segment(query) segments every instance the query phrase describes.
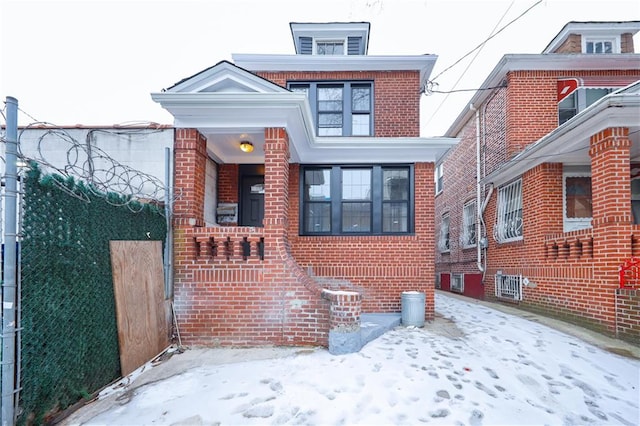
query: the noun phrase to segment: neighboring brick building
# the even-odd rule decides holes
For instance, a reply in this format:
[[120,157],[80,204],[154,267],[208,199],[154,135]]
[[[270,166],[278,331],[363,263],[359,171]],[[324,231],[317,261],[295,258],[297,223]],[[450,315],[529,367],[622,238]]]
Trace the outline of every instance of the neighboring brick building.
[[436,225],[436,279],[441,288],[477,298],[513,302],[525,308],[563,318],[640,343],[640,312],[636,290],[619,289],[619,267],[630,258],[640,255],[640,209],[635,209],[640,196],[640,181],[636,164],[640,162],[640,55],[634,53],[633,36],[640,28],[640,22],[569,22],[541,54],[509,54],[502,58],[445,135],[462,139],[437,166]]
[[174,116],[176,129],[175,160],[174,252],[175,311],[181,337],[186,344],[221,345],[297,344],[324,345],[359,331],[361,312],[400,313],[402,291],[418,290],[425,293],[425,319],[434,318],[434,162],[458,141],[454,138],[419,138],[419,95],[436,61],[433,55],[397,56],[367,56],[369,23],[292,23],[296,55],[234,55],[234,64],[224,61],[151,96]]

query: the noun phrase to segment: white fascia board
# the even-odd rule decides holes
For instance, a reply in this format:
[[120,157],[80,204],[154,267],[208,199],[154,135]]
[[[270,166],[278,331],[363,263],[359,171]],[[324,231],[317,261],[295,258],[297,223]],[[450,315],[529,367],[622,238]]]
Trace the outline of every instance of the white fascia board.
[[593,105],[528,147],[498,169],[481,180],[482,183],[493,183],[496,187],[521,175],[525,172],[538,165],[549,161],[554,155],[558,156],[574,152],[580,149],[588,149],[591,136],[603,130],[613,127],[640,127],[640,94],[628,94],[610,95],[600,100]]
[[240,68],[230,63],[222,62],[168,89],[166,93],[194,93],[199,92],[226,79],[230,79],[236,82],[241,86],[245,86],[250,89],[259,92],[285,92],[285,89],[254,74]]
[[469,102],[445,133],[445,136],[453,136],[457,135],[475,112],[470,109],[469,104],[479,108],[492,94],[493,90],[483,90],[483,88],[497,87],[501,85],[509,72],[516,71],[565,71],[588,70],[629,70],[640,69],[640,54],[526,54],[511,54],[503,56],[496,66],[485,80]]
[[317,71],[321,72],[342,71],[405,71],[412,70],[419,71],[421,85],[425,84],[431,73],[437,59],[437,55],[400,55],[396,56],[346,55],[342,56],[320,55],[275,55],[253,54],[233,54],[232,57],[235,64],[252,72],[265,71],[277,72],[282,71]]
[[422,162],[435,162],[445,152],[460,141],[456,138],[401,138],[325,137],[319,137],[314,140],[313,148],[302,157],[300,162],[306,164],[340,164],[344,163],[357,164],[413,163]]

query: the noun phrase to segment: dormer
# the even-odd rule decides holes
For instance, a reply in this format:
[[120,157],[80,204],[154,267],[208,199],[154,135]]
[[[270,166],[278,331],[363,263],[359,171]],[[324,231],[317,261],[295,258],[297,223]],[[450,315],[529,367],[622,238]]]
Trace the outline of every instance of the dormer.
[[296,54],[301,55],[367,55],[370,24],[367,22],[347,22],[345,23],[290,23]]
[[570,54],[634,54],[634,48],[633,37],[640,29],[640,21],[628,21],[624,22],[570,22],[566,24],[560,32],[543,51],[542,53]]

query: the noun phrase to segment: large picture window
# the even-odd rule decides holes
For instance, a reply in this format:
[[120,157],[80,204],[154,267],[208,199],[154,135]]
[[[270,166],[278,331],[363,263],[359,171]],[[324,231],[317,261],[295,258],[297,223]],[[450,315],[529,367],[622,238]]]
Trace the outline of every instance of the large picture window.
[[290,91],[306,93],[315,118],[317,136],[373,136],[373,109],[372,82],[353,82],[313,82],[305,83],[291,82],[288,86]]
[[404,234],[413,232],[413,206],[412,202],[413,196],[412,166],[329,166],[325,167],[305,167],[301,169],[302,184],[301,226],[300,231],[302,235],[317,234],[340,235],[367,234],[371,235],[390,234]]

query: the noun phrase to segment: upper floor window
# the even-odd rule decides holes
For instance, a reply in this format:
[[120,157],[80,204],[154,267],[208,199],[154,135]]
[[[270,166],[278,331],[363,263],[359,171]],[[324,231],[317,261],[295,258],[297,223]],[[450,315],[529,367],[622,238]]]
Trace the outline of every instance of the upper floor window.
[[443,165],[442,163],[438,165],[437,165],[434,172],[435,189],[436,195],[443,191]]
[[400,234],[412,232],[412,168],[408,166],[328,166],[326,167],[304,167],[302,171],[301,234],[326,234],[330,235],[351,234]]
[[316,45],[315,53],[318,55],[344,55],[345,52],[344,47],[344,40],[315,40],[315,47]]
[[558,113],[559,125],[560,125],[567,121],[591,105],[598,100],[617,89],[611,88],[590,88],[580,87],[564,98],[558,103]]
[[462,225],[461,241],[463,248],[473,247],[476,243],[476,200],[472,200],[464,204],[463,210]]
[[500,188],[498,192],[498,199],[496,220],[496,224],[494,230],[494,237],[496,241],[500,243],[522,239],[523,235],[523,223],[522,180],[520,179]]
[[618,46],[617,37],[605,38],[595,38],[583,37],[583,45],[582,52],[588,54],[603,54],[620,53]]
[[316,129],[318,136],[371,136],[373,132],[373,100],[372,92],[373,86],[371,82],[332,82],[288,83],[291,91],[305,93],[308,97],[316,122]]
[[564,200],[563,204],[564,216],[564,224],[563,228],[564,232],[587,228],[591,226],[592,212],[592,200],[591,177],[589,172],[582,173],[578,172],[565,172],[563,175],[563,184]]
[[444,213],[441,219],[439,236],[438,243],[438,248],[441,253],[446,253],[450,252],[450,217],[449,213]]

